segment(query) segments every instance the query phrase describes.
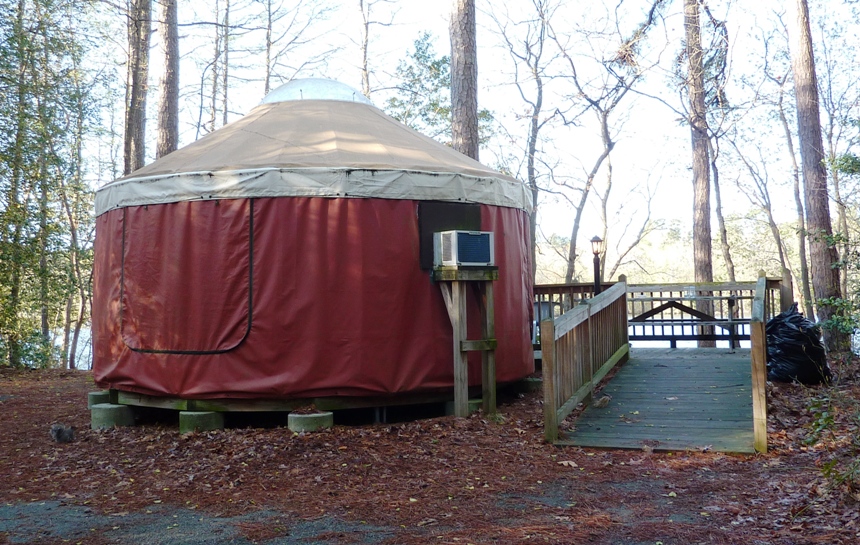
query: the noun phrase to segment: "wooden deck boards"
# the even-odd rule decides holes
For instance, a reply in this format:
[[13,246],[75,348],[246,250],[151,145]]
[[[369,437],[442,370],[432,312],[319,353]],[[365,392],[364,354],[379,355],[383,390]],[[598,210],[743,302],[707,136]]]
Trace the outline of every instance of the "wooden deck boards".
[[612,395],[612,399],[606,408],[588,407],[574,422],[575,429],[560,434],[558,444],[605,448],[625,448],[640,449],[646,445],[656,450],[709,450],[740,453],[754,453],[750,354],[748,349],[736,349],[733,354],[726,349],[698,349],[694,348],[666,349],[637,348],[632,350],[630,360],[620,368],[615,376],[600,393]]

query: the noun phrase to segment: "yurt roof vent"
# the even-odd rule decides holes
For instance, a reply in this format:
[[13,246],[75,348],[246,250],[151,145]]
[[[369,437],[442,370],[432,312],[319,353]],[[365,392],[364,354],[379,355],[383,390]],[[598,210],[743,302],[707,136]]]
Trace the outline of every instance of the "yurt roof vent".
[[350,102],[357,102],[373,106],[372,102],[360,92],[345,84],[332,80],[320,78],[307,78],[293,80],[273,90],[266,95],[261,104],[306,100],[332,100]]

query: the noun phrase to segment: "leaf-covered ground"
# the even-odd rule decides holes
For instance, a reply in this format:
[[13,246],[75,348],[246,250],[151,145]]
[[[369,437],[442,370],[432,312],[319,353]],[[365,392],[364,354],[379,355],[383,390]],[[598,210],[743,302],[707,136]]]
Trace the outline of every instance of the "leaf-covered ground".
[[[765,544],[854,544],[860,542],[860,434],[860,388],[853,382],[824,389],[774,384],[769,391],[770,453],[756,456],[736,456],[707,452],[605,451],[551,446],[543,442],[539,394],[515,396],[501,404],[501,418],[434,418],[398,424],[339,426],[321,433],[296,435],[283,428],[239,428],[180,436],[176,425],[151,423],[132,428],[90,431],[85,394],[93,389],[90,373],[65,371],[16,371],[0,369],[0,543],[372,543],[401,544],[568,543],[671,544],[710,543]],[[76,441],[66,444],[53,443],[48,430],[56,421],[76,426]]]

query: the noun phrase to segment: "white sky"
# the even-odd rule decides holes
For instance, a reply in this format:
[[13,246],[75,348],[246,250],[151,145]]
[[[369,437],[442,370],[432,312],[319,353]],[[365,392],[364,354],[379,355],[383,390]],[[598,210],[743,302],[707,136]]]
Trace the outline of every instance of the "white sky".
[[[611,222],[610,235],[620,242],[622,224],[643,216],[645,187],[655,192],[653,218],[679,225],[682,232],[690,228],[692,212],[689,131],[670,108],[651,98],[629,95],[617,123],[617,145],[612,154],[613,178],[612,208],[621,214]],[[370,50],[374,87],[387,87],[399,61],[404,58],[421,32],[430,31],[437,39],[435,53],[449,55],[448,26],[449,2],[398,0],[390,4],[378,4],[375,19],[388,22],[392,10],[394,26],[373,26]],[[521,0],[502,3],[478,0],[479,107],[488,108],[515,138],[503,146],[506,153],[522,161],[525,129],[517,117],[525,108],[511,80],[512,64],[499,39],[487,10],[523,9],[532,2]],[[732,65],[728,92],[731,101],[745,102],[761,78],[756,72],[762,56],[762,37],[774,22],[774,10],[793,10],[794,2],[760,2],[717,0],[710,3],[714,16],[727,19],[732,38]],[[360,31],[358,0],[342,0],[329,20],[319,25],[314,43],[295,53],[296,57],[336,45],[340,50],[328,58],[324,66],[301,72],[299,77],[329,77],[360,89],[358,36]],[[649,36],[645,57],[660,60],[658,67],[646,76],[642,92],[660,97],[677,109],[682,103],[667,72],[680,47],[683,24],[680,1],[674,1],[666,12],[666,25],[655,27]],[[545,132],[547,159],[557,164],[555,174],[580,177],[599,152],[597,133],[587,114],[576,128],[556,126]],[[211,51],[211,27],[184,27],[181,46],[184,56],[181,73],[184,96],[182,126],[185,145],[195,137],[187,128],[196,125],[201,72]],[[552,21],[556,29],[597,29],[596,18],[615,9],[618,0],[565,2]],[[762,114],[761,120],[757,143],[770,148],[772,155],[767,157],[769,174],[774,180],[788,181],[788,159],[773,120]],[[570,236],[573,213],[562,197],[544,196],[538,218],[542,233]],[[743,213],[751,207],[748,200],[737,189],[735,181],[749,175],[736,163],[721,164],[724,214]],[[263,84],[259,80],[230,86],[231,120],[247,112],[262,99]],[[785,184],[772,195],[778,220],[791,221],[796,214],[791,193]],[[259,79],[260,70],[243,72],[243,66],[259,64],[259,53],[231,54],[231,74],[239,78],[252,73]],[[632,15],[621,23],[624,35],[640,21],[648,0],[628,0],[621,5]],[[579,236],[580,247],[601,230],[594,205],[588,207]],[[180,9],[180,21],[211,19],[211,3],[191,3]],[[558,93],[567,91],[561,81],[547,81],[547,107],[565,107]],[[826,3],[829,12],[845,12],[838,16],[847,25],[858,26],[848,7],[834,1]],[[157,84],[159,49],[153,48],[153,92]],[[482,150],[482,161],[495,167],[497,159],[489,150]],[[383,92],[372,97],[378,106],[384,104]],[[595,73],[593,60],[590,68],[584,63],[583,74]],[[237,42],[248,46],[250,38],[239,38]],[[601,185],[605,179],[605,170],[597,178]],[[605,58],[611,51],[596,51]],[[156,104],[154,91],[150,105]],[[776,39],[773,46],[785,44]],[[715,217],[713,235],[717,235]]]

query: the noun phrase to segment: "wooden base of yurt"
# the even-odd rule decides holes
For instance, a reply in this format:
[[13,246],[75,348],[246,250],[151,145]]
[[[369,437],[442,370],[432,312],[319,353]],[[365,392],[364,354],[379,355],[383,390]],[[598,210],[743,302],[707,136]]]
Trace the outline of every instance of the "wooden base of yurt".
[[[309,406],[321,413],[362,409],[374,409],[374,422],[388,422],[388,408],[403,408],[438,405],[438,414],[454,415],[453,392],[438,392],[379,397],[322,397],[305,399],[187,399],[147,395],[111,389],[106,391],[90,392],[88,396],[88,407],[91,411],[92,429],[104,429],[116,427],[133,426],[139,413],[154,410],[178,412],[180,433],[223,429],[225,414],[240,413],[249,417],[252,424],[257,419],[252,415],[259,412],[262,423],[264,413],[284,413],[283,425],[287,426],[289,418],[299,414],[308,414],[304,412]],[[482,398],[468,399],[468,413],[477,412],[482,406]],[[509,386],[516,391],[522,391],[518,383]],[[331,427],[330,422],[321,428]]]
[[445,403],[453,400],[453,394],[449,392],[407,394],[395,396],[361,397],[323,397],[296,399],[187,399],[146,395],[117,390],[108,390],[110,402],[116,404],[183,411],[250,412],[290,412],[313,405],[318,410],[325,411],[428,404],[433,403]]

